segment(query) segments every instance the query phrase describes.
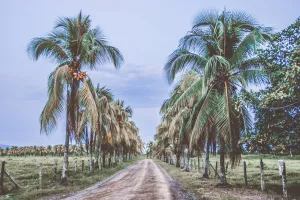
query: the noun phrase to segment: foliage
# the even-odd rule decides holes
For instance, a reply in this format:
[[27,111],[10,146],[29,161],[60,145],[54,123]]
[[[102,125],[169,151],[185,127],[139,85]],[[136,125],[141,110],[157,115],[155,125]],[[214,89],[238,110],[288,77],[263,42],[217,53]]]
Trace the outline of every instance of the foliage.
[[[299,199],[300,193],[299,189],[300,185],[299,178],[300,178],[299,169],[299,162],[300,156],[298,155],[293,158],[281,155],[275,157],[272,155],[260,154],[242,155],[243,161],[246,161],[247,167],[247,171],[248,187],[245,186],[244,173],[244,169],[242,164],[237,166],[232,170],[229,166],[227,173],[227,179],[230,184],[228,187],[220,187],[218,181],[215,177],[214,169],[210,168],[210,179],[208,180],[201,177],[202,169],[202,164],[204,160],[200,159],[200,171],[194,168],[191,171],[189,175],[183,170],[179,170],[172,165],[170,165],[159,160],[155,160],[156,163],[163,167],[172,178],[179,182],[182,187],[188,191],[192,191],[194,195],[194,199],[238,199],[282,199],[282,178],[278,174],[278,160],[281,159],[285,161],[287,169],[287,177],[288,183],[287,187],[288,193],[290,199]],[[264,177],[266,190],[261,193],[260,163],[260,159],[262,159],[264,164]],[[214,168],[217,161],[219,170],[219,154],[215,157],[210,157],[210,162]],[[197,165],[198,158],[194,157],[191,160],[195,160]]]
[[41,133],[50,134],[57,126],[57,124],[63,113],[66,112],[66,134],[64,156],[64,169],[62,173],[62,183],[65,184],[67,180],[65,171],[68,169],[68,154],[70,137],[75,138],[76,142],[80,143],[85,139],[86,149],[89,147],[90,162],[92,162],[92,153],[97,149],[96,154],[96,158],[98,166],[102,166],[98,162],[100,155],[100,149],[103,153],[103,162],[105,162],[105,153],[115,153],[116,148],[126,158],[128,153],[134,154],[141,152],[142,141],[138,134],[138,129],[134,123],[129,120],[132,116],[132,109],[129,107],[123,108],[124,102],[120,100],[114,101],[112,93],[104,87],[100,88],[99,84],[96,89],[90,78],[85,70],[95,70],[100,65],[111,64],[118,69],[122,64],[124,60],[120,51],[116,48],[109,45],[102,31],[99,27],[92,28],[90,16],[84,16],[81,11],[76,17],[69,17],[59,18],[55,25],[53,30],[46,36],[33,38],[29,44],[27,50],[33,60],[37,60],[42,56],[49,58],[57,64],[56,68],[50,75],[48,79],[48,100],[40,116],[40,121]]
[[[264,64],[260,58],[256,56],[257,48],[263,45],[269,38],[270,28],[259,25],[255,19],[249,14],[239,11],[224,11],[220,13],[214,10],[208,10],[200,13],[195,19],[192,30],[180,40],[179,48],[170,55],[165,67],[166,77],[171,83],[179,72],[192,72],[198,74],[198,79],[183,90],[179,97],[175,98],[167,110],[175,116],[186,107],[191,111],[188,119],[188,123],[184,125],[184,130],[191,133],[188,140],[191,147],[203,147],[209,136],[218,142],[223,154],[229,155],[233,164],[238,164],[241,152],[240,139],[240,134],[251,127],[251,121],[245,103],[241,101],[237,101],[238,96],[241,91],[247,93],[246,89],[247,85],[251,83],[258,84],[266,81],[266,75],[263,69]],[[178,94],[175,88],[174,93]],[[211,132],[215,129],[215,133]]]
[[[85,156],[79,156],[74,154],[69,160],[68,180],[68,185],[62,187],[59,183],[60,175],[58,174],[62,171],[63,160],[62,156],[28,156],[18,156],[20,157],[6,156],[0,157],[0,162],[5,161],[6,163],[6,169],[14,179],[20,186],[20,188],[16,190],[14,186],[7,176],[4,176],[4,188],[9,194],[1,196],[1,199],[18,199],[27,200],[40,199],[59,198],[63,198],[61,195],[69,194],[70,193],[83,190],[93,185],[110,177],[119,171],[133,164],[138,158],[133,159],[126,162],[119,163],[116,165],[100,170],[95,170],[94,174],[91,174],[89,170],[89,157]],[[40,163],[44,164],[43,165],[42,185],[40,185],[39,177]],[[54,173],[55,163],[57,163],[57,174]],[[82,159],[84,162],[84,171],[82,171]],[[77,170],[75,173],[75,161],[77,161]]]
[[278,33],[272,35],[272,44],[268,45],[266,49],[260,52],[260,57],[265,59],[265,61],[269,63],[266,68],[271,77],[269,86],[264,90],[252,95],[258,98],[260,101],[255,103],[254,109],[256,120],[255,127],[256,127],[254,135],[248,137],[248,150],[256,152],[256,151],[268,153],[286,153],[296,151],[300,146],[300,126],[299,128],[300,120],[300,57],[300,18],[298,18],[295,23]]

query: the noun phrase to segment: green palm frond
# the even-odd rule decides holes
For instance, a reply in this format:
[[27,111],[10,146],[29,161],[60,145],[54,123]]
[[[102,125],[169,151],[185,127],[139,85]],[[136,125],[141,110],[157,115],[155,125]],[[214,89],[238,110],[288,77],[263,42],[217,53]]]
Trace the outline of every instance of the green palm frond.
[[175,113],[178,112],[179,109],[185,107],[188,103],[191,98],[202,96],[203,88],[203,79],[199,78],[201,79],[198,80],[194,83],[181,94],[172,105],[172,107],[170,110],[171,113]]
[[261,33],[257,30],[254,30],[246,36],[239,44],[237,48],[234,51],[234,52],[229,61],[232,66],[235,66],[240,63],[246,58],[254,54],[259,46],[263,44],[265,41]]
[[206,95],[204,95],[202,102],[198,102],[200,106],[197,110],[197,113],[194,113],[192,114],[197,116],[195,122],[194,126],[190,128],[192,128],[192,133],[190,143],[190,147],[192,147],[194,142],[194,140],[201,132],[207,121],[215,112],[219,102],[218,101],[218,96],[217,92],[212,89],[209,89]]
[[210,56],[211,55],[217,54],[217,52],[215,50],[216,45],[215,41],[211,40],[211,31],[205,31],[197,29],[194,29],[187,33],[187,35],[180,39],[179,46],[179,47],[184,49],[188,49],[200,55]]
[[263,68],[268,64],[264,62],[261,58],[257,57],[255,57],[248,59],[244,59],[241,63],[236,66],[235,68],[239,68],[240,70],[257,69],[261,69]]
[[112,102],[114,100],[114,96],[110,89],[109,89],[104,86],[105,87],[100,87],[99,83],[98,85],[97,83],[96,92],[99,98],[102,98],[100,97],[105,96],[108,101],[108,102]]
[[199,12],[199,13],[195,18],[193,24],[193,28],[197,28],[205,26],[214,26],[216,21],[218,20],[218,11],[214,9],[209,9]]
[[171,83],[173,82],[177,73],[182,71],[188,68],[192,69],[203,69],[207,61],[205,57],[192,53],[185,49],[177,49],[170,55],[166,64],[165,65],[164,69],[168,82]]
[[251,70],[245,70],[241,72],[241,76],[244,78],[247,83],[250,83],[258,85],[259,84],[265,83],[268,79],[268,78],[267,74],[266,74],[264,69],[253,69]]
[[40,56],[44,56],[48,58],[56,60],[58,63],[65,62],[69,60],[68,54],[67,53],[62,46],[63,43],[58,39],[56,37],[55,33],[51,33],[48,37],[42,38],[36,38],[32,39],[32,40],[28,46],[27,49],[28,54],[35,60],[38,60]]
[[215,55],[209,58],[205,67],[204,76],[204,84],[207,85],[208,85],[210,81],[214,80],[217,76],[218,73],[227,72],[230,70],[230,65],[226,58],[222,56]]

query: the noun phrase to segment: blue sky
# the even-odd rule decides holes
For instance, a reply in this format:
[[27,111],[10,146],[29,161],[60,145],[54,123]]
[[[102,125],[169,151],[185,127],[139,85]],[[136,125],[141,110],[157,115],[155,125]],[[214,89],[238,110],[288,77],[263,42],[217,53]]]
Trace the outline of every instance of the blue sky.
[[98,71],[88,72],[93,81],[109,88],[114,92],[115,96],[122,99],[133,108],[134,113],[133,118],[140,130],[140,134],[145,142],[152,140],[156,126],[160,123],[159,108],[164,99],[166,99],[171,88],[165,81],[162,70],[168,55],[177,47],[179,39],[190,29],[193,19],[198,12],[206,8],[215,8],[223,11],[225,5],[227,10],[239,9],[246,11],[256,17],[261,24],[274,27],[278,31],[294,22],[299,15],[300,0],[294,0],[277,1],[271,0],[225,0],[185,0],[118,0],[106,0],[88,1],[64,0],[38,1],[28,0],[24,1],[10,0],[2,0],[1,9],[0,53],[1,57],[0,84],[0,103],[2,107],[0,113],[0,144],[23,145],[42,145],[64,143],[64,119],[61,119],[61,125],[50,136],[40,135],[39,128],[39,116],[47,99],[47,79],[50,72],[54,69],[55,65],[51,60],[41,59],[37,63],[30,60],[26,52],[26,47],[31,38],[45,35],[50,31],[59,16],[75,16],[80,10],[91,16],[93,26],[100,26],[111,44],[119,48],[125,57],[125,62],[121,69],[117,71],[110,66],[101,66]]

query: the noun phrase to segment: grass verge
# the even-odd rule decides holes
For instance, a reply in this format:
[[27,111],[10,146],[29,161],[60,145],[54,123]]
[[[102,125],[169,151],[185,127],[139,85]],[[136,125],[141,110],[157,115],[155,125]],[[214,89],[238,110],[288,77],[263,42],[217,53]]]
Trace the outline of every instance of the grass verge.
[[[96,169],[93,174],[90,174],[88,164],[88,157],[69,157],[68,186],[63,186],[59,184],[61,174],[63,157],[47,157],[5,157],[0,158],[0,161],[6,161],[6,169],[19,185],[20,189],[14,189],[14,186],[5,175],[4,184],[5,188],[9,193],[0,197],[0,199],[21,200],[29,200],[45,198],[55,195],[68,193],[82,190],[100,181],[102,181],[108,178],[120,170],[123,169],[137,161],[137,159],[130,160],[114,167],[101,169],[103,170]],[[43,170],[42,185],[40,185],[39,175],[40,163],[43,163]],[[57,162],[57,174],[54,173],[55,162]],[[77,170],[75,173],[75,160],[78,160]],[[84,170],[82,170],[81,160],[84,160]]]
[[[274,158],[274,157],[267,155],[243,155],[242,158],[241,164],[232,169],[228,166],[227,179],[229,185],[225,187],[220,187],[218,178],[215,178],[215,174],[211,167],[210,172],[210,179],[206,179],[202,178],[202,159],[200,162],[200,173],[196,168],[193,161],[193,168],[191,172],[187,172],[174,166],[159,160],[155,160],[155,162],[165,168],[171,177],[177,181],[186,189],[192,192],[200,199],[282,199],[282,194],[281,175],[279,177],[278,160],[282,159],[285,160],[287,170],[288,190],[289,199],[300,199],[300,156],[292,158],[284,156]],[[265,183],[266,189],[265,193],[260,191],[260,170],[259,163],[261,157],[264,163]],[[245,186],[243,166],[242,164],[245,159],[247,166],[247,172],[248,186]],[[216,161],[219,161],[219,157],[210,157],[211,164],[215,167]],[[219,165],[218,170],[219,172]]]

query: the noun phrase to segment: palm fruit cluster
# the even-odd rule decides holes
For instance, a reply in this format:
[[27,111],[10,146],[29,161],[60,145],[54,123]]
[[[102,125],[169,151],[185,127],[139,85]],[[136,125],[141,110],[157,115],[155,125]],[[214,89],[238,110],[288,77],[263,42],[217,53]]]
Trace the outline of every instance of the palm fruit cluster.
[[75,62],[74,61],[73,67],[71,67],[69,66],[68,70],[73,74],[73,78],[77,80],[77,81],[82,80],[86,78],[86,72],[80,72],[76,66],[77,66]]
[[120,127],[123,128],[123,121],[121,120],[118,121],[117,119],[116,123],[119,124]]

